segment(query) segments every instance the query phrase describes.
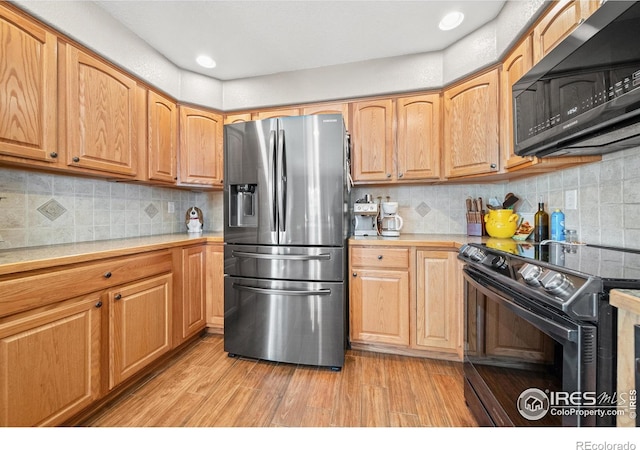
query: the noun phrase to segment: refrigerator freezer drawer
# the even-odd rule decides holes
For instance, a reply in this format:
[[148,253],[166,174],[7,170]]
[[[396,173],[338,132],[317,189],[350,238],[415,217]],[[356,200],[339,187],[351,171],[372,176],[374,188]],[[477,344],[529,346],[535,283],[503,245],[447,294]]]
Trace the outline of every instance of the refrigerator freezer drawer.
[[252,278],[290,280],[304,280],[315,281],[319,280],[338,281],[343,281],[345,267],[344,252],[343,248],[256,246],[226,244],[225,249],[225,274],[233,276]]
[[346,342],[346,304],[343,282],[301,282],[254,280],[225,276],[224,350],[230,353],[251,358],[290,363],[339,368],[343,367]]

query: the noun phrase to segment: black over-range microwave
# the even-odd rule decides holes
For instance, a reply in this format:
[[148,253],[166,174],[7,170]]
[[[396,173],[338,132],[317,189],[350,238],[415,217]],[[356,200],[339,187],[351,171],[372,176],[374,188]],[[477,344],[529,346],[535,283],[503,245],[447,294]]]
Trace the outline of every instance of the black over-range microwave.
[[609,0],[604,4],[540,61],[513,86],[514,128],[514,146],[516,155],[548,156],[581,155],[602,154],[640,145],[640,2],[618,1]]

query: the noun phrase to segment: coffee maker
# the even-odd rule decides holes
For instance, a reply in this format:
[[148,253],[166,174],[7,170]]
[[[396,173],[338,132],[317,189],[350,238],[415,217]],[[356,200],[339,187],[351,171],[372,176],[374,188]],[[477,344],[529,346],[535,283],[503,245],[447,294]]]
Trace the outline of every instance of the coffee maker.
[[379,209],[377,203],[373,202],[371,195],[367,194],[364,198],[357,200],[353,207],[354,217],[354,236],[377,236],[378,232],[377,225],[377,220]]
[[398,237],[403,226],[403,219],[397,214],[398,208],[398,202],[382,202],[381,207],[382,211],[381,226],[381,236]]

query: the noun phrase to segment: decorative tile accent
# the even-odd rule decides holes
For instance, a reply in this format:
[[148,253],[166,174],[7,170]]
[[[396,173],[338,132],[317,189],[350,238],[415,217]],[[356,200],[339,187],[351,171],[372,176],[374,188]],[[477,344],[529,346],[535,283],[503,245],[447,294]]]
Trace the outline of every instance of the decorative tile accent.
[[154,217],[158,214],[159,210],[157,208],[154,204],[150,203],[145,209],[145,211],[149,218],[153,218]]
[[415,209],[416,212],[422,217],[426,216],[431,210],[431,209],[425,202],[421,202]]
[[61,204],[54,199],[52,199],[40,206],[37,210],[51,221],[54,221],[67,211]]

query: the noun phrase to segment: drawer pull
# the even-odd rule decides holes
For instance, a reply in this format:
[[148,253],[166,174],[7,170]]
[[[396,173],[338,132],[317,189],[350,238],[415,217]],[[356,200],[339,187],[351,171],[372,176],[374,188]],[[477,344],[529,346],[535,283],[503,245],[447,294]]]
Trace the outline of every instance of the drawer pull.
[[383,255],[378,255],[377,258],[378,260],[382,260],[383,259]]
[[355,272],[353,272],[352,275],[353,277],[357,277],[357,273]]
[[96,308],[100,308],[102,305],[102,301],[98,301],[95,305]]
[[123,296],[119,293],[117,293],[116,295],[115,293],[114,299],[116,300],[120,300],[122,297]]
[[104,278],[108,278],[107,279],[111,278],[112,274],[111,272],[107,272],[104,274]]

